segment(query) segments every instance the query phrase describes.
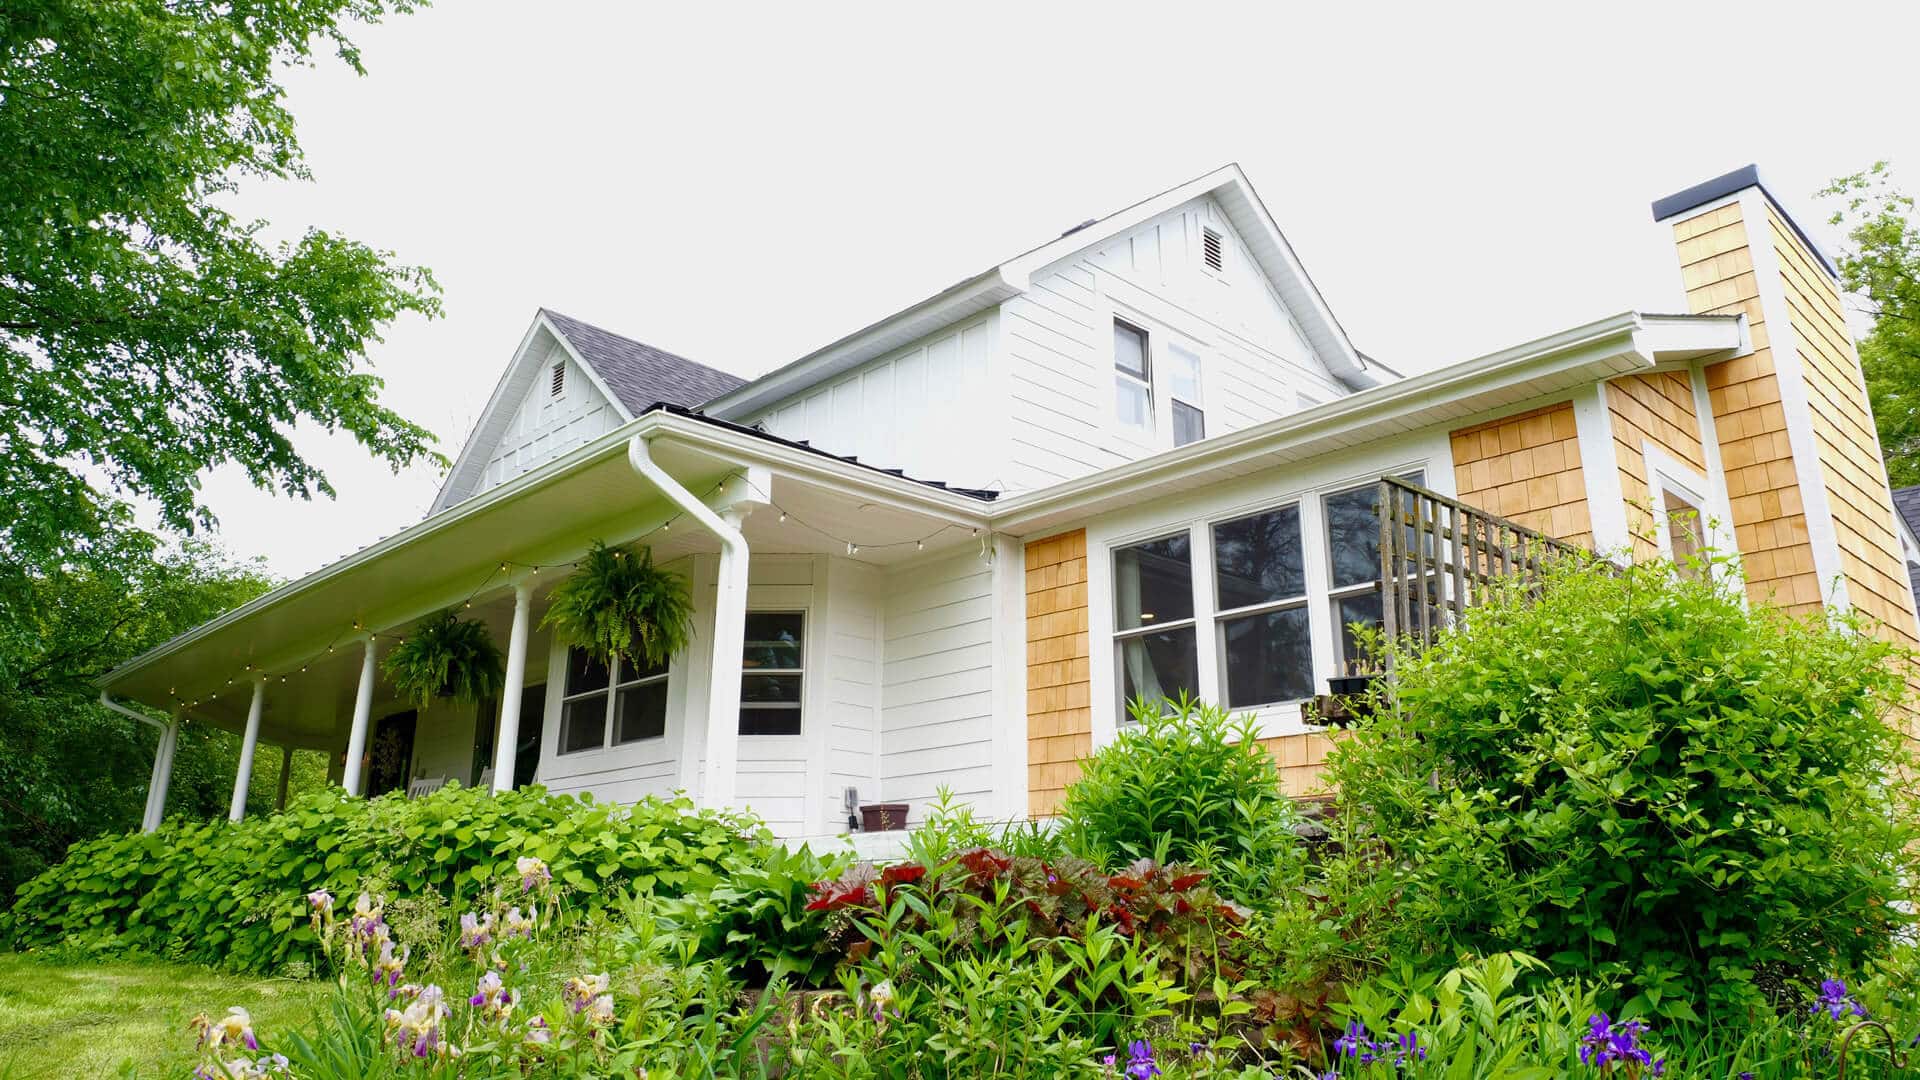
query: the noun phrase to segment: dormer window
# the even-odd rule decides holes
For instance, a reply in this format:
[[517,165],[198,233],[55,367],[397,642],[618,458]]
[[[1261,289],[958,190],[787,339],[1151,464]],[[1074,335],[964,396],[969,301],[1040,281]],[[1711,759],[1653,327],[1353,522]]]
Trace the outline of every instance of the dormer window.
[[1224,269],[1224,238],[1221,233],[1210,227],[1202,227],[1202,253],[1205,266],[1212,271],[1221,273]]
[[563,392],[565,384],[565,375],[566,367],[565,362],[561,361],[552,366],[550,377],[550,396],[560,396]]

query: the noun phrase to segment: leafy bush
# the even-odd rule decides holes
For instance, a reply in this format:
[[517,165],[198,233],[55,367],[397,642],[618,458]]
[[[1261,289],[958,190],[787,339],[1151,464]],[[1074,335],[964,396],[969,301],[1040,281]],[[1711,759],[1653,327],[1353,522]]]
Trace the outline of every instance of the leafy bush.
[[806,909],[815,896],[814,883],[839,875],[847,869],[851,856],[816,857],[806,846],[795,851],[775,845],[724,860],[722,880],[710,890],[693,892],[664,904],[660,914],[702,959],[715,961],[753,985],[764,986],[792,976],[805,986],[828,982],[835,957],[826,950],[824,918]]
[[308,926],[306,892],[325,887],[347,896],[373,882],[397,897],[462,902],[500,885],[517,889],[516,858],[537,857],[548,863],[557,883],[568,890],[573,917],[600,910],[621,887],[670,897],[713,886],[729,857],[760,849],[766,838],[747,817],[693,810],[685,800],[648,800],[629,807],[523,789],[498,795],[451,785],[425,798],[350,798],[332,790],[301,801],[283,813],[233,823],[172,820],[154,833],[104,837],[73,846],[65,860],[22,887],[12,911],[0,918],[0,940],[17,948],[63,945],[87,950],[140,952],[250,971],[274,971],[291,961],[311,963],[318,940]]
[[1422,654],[1398,656],[1394,694],[1331,757],[1330,776],[1357,831],[1342,859],[1392,877],[1394,953],[1443,968],[1461,951],[1525,950],[1570,976],[1620,980],[1635,991],[1626,1011],[1689,1021],[1700,1002],[1724,1017],[1765,1006],[1764,986],[1806,985],[1830,968],[1856,969],[1886,948],[1905,918],[1898,904],[1914,874],[1914,803],[1891,778],[1910,775],[1899,734],[1885,722],[1906,665],[1894,648],[1856,626],[1790,618],[1764,605],[1747,606],[1733,585],[1686,580],[1662,564],[1618,573],[1563,565],[1537,591],[1505,590]]
[[1291,879],[1303,857],[1292,802],[1282,794],[1272,757],[1260,744],[1252,715],[1234,719],[1225,709],[1184,699],[1151,706],[1137,701],[1131,706],[1134,723],[1083,763],[1081,777],[1066,789],[1061,825],[1068,846],[1112,869],[1143,858],[1214,870],[1223,888],[1237,897],[1254,903],[1280,880]]

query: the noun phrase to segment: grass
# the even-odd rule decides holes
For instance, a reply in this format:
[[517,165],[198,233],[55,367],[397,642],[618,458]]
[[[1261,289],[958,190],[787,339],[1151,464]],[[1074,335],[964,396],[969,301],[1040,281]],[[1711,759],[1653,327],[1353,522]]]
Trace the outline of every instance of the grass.
[[190,1022],[197,1013],[219,1016],[232,1004],[248,1008],[259,1031],[284,1032],[302,1023],[325,996],[329,983],[225,974],[200,967],[159,962],[63,963],[33,955],[0,952],[0,1078],[7,1080],[45,1076],[109,1076],[184,1077],[196,1059]]

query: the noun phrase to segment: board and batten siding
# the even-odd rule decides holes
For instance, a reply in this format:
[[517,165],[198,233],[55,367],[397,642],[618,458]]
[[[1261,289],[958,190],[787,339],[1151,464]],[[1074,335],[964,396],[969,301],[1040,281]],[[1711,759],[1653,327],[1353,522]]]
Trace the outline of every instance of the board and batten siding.
[[[539,363],[533,383],[511,416],[483,468],[475,493],[491,489],[562,455],[618,427],[623,422],[619,411],[558,343],[552,343]],[[552,393],[552,373],[555,365],[563,365],[561,394]]]
[[908,802],[910,821],[919,823],[941,787],[949,788],[957,800],[978,805],[991,803],[994,791],[994,669],[992,568],[971,548],[890,571],[885,580],[881,673],[880,796],[887,802]]
[[1592,543],[1592,525],[1572,402],[1562,402],[1449,432],[1457,496],[1462,502],[1564,540],[1585,545]]
[[970,318],[768,407],[755,420],[773,434],[880,467],[902,469],[912,476],[974,487],[995,487],[1004,460],[994,419],[1004,413],[1004,395],[993,391],[990,377],[994,316],[990,313]]
[[[1179,341],[1202,358],[1201,401],[1208,436],[1238,429],[1298,410],[1304,397],[1321,402],[1345,393],[1314,354],[1297,325],[1213,199],[1186,203],[1094,248],[1036,272],[1027,293],[1003,302],[999,310],[1011,418],[1008,487],[1015,490],[1035,488],[1131,461],[1171,446],[1166,346]],[[1112,325],[1116,317],[1140,326],[1150,334],[1157,431],[1143,432],[1125,427],[1117,419]],[[1225,267],[1217,273],[1206,269],[1200,252],[1203,228],[1222,235]]]

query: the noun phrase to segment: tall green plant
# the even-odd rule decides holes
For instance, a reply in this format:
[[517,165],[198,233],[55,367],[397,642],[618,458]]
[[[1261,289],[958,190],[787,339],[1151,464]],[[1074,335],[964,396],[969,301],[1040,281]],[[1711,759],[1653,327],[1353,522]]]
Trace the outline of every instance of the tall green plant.
[[457,618],[451,610],[443,610],[422,621],[387,655],[383,668],[396,689],[424,709],[436,696],[469,703],[498,696],[504,683],[503,657],[484,624],[476,620]]
[[655,566],[650,549],[642,548],[637,554],[595,541],[572,575],[553,590],[543,623],[605,664],[620,655],[637,664],[650,667],[666,663],[672,655],[684,649],[691,638],[693,608],[685,577]]
[[1887,715],[1901,691],[1906,659],[1862,625],[1788,617],[1769,605],[1746,605],[1736,582],[1687,581],[1668,565],[1648,564],[1620,572],[1571,566],[1554,568],[1539,590],[1505,590],[1425,652],[1398,656],[1393,699],[1334,751],[1329,773],[1352,825],[1346,858],[1393,875],[1399,954],[1444,967],[1460,951],[1525,950],[1575,977],[1620,980],[1633,989],[1626,1011],[1690,1021],[1701,1003],[1724,1018],[1766,1007],[1762,983],[1815,982],[1827,971],[1853,969],[1885,950],[1907,920],[1900,906],[1915,878],[1916,807],[1900,781],[1912,766]]
[[1277,881],[1290,880],[1303,858],[1292,803],[1283,795],[1272,758],[1259,742],[1256,723],[1250,715],[1234,718],[1225,709],[1184,699],[1159,706],[1132,704],[1133,725],[1083,763],[1081,777],[1067,788],[1061,826],[1067,843],[1092,860],[1114,869],[1142,858],[1198,866],[1214,871],[1218,886],[1240,899],[1254,901]]

